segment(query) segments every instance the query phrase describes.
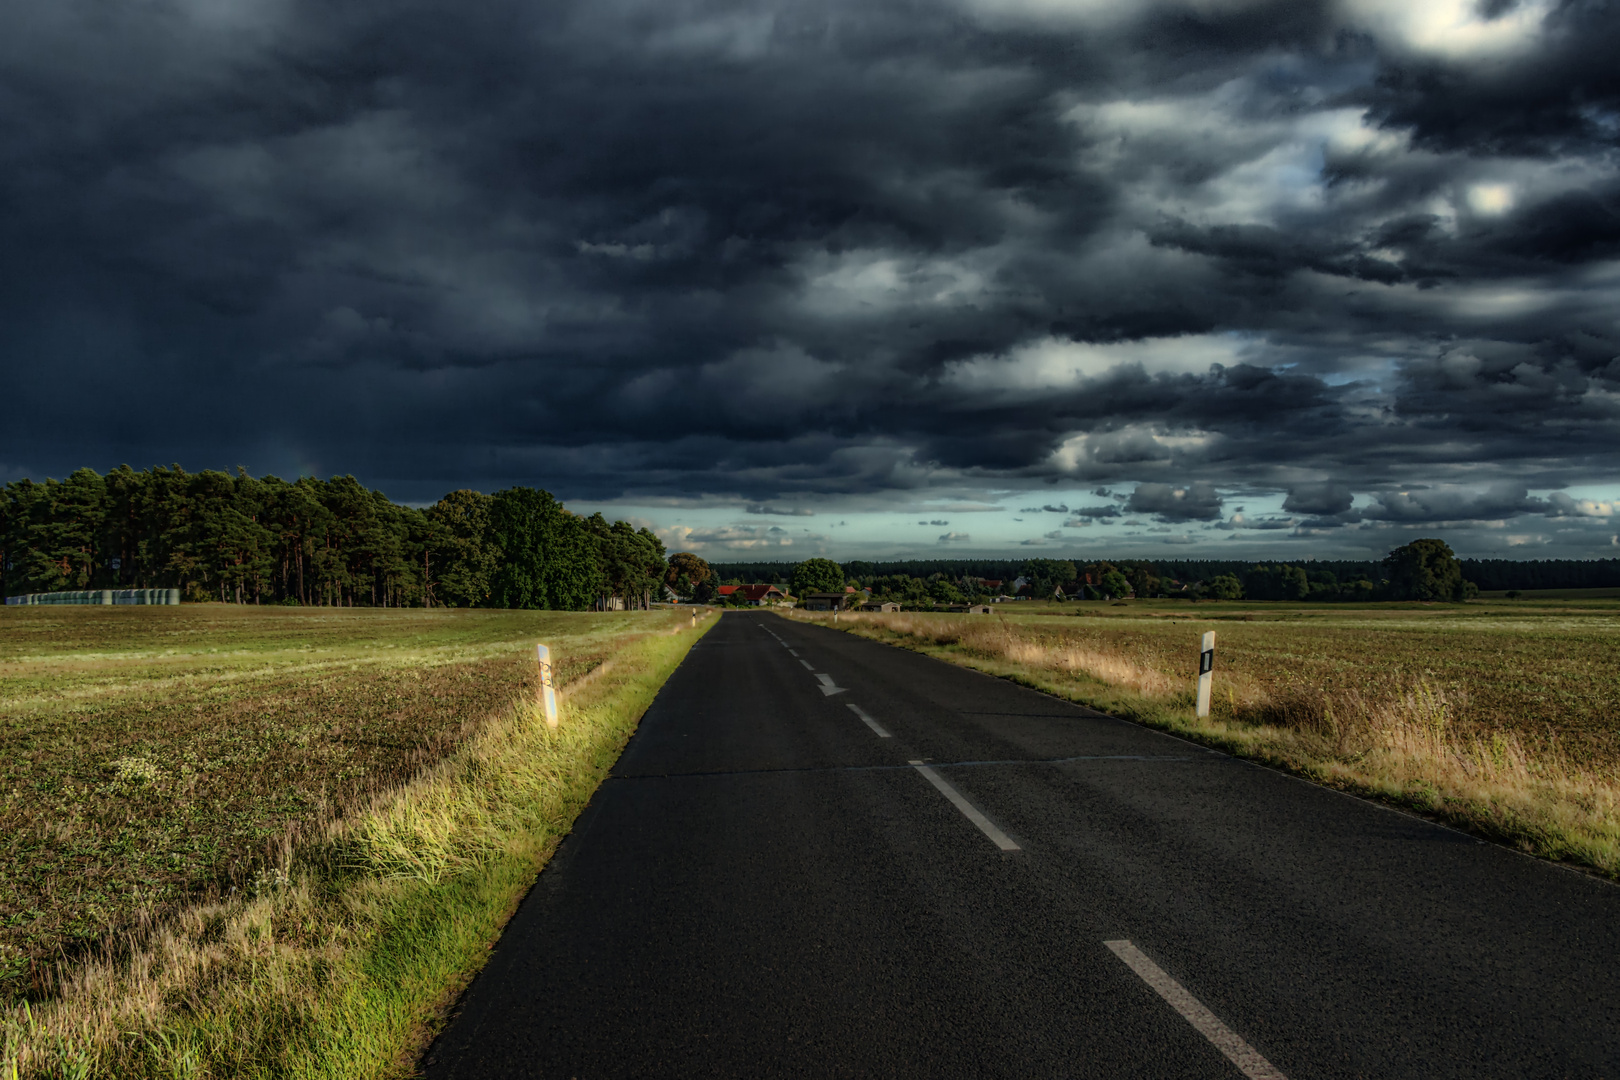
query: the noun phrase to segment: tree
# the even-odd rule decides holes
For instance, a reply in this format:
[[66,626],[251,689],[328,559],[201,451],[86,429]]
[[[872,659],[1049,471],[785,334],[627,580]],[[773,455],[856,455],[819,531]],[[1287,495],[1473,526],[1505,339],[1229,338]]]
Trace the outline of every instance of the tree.
[[791,586],[794,595],[801,596],[815,592],[839,592],[843,590],[845,578],[843,571],[837,563],[829,559],[816,557],[808,559],[798,564],[793,571]]
[[706,561],[691,552],[679,552],[670,556],[664,582],[676,595],[693,599],[699,602],[707,602],[714,594],[714,574]]
[[549,492],[517,486],[495,494],[491,505],[489,536],[501,551],[501,560],[491,583],[490,604],[498,607],[587,610],[598,600],[601,577],[597,540],[581,519],[565,510]]
[[1124,598],[1130,595],[1131,587],[1127,578],[1117,569],[1111,568],[1103,573],[1099,586],[1106,598]]
[[1255,565],[1242,575],[1242,583],[1245,595],[1251,599],[1270,601],[1283,600],[1304,600],[1310,590],[1306,571],[1299,566],[1278,565]]
[[475,606],[488,598],[498,561],[498,553],[488,538],[493,497],[477,491],[462,489],[447,494],[425,512],[430,526],[423,560],[431,595],[438,603],[450,606]]
[[1417,539],[1390,552],[1382,562],[1388,573],[1388,596],[1396,600],[1461,601],[1477,594],[1477,588],[1463,579],[1461,565],[1448,545],[1438,538]]
[[1028,583],[1031,595],[1038,599],[1050,599],[1058,587],[1075,579],[1076,571],[1072,562],[1037,558],[1028,560],[1021,567],[1021,575]]
[[638,530],[628,522],[616,521],[610,526],[599,512],[584,522],[596,539],[599,595],[597,606],[606,610],[616,597],[628,607],[649,608],[654,592],[664,581],[668,568],[664,560],[662,543],[646,528]]
[[1207,594],[1211,599],[1224,600],[1239,600],[1244,598],[1244,587],[1242,582],[1236,575],[1228,574],[1215,576],[1207,585]]

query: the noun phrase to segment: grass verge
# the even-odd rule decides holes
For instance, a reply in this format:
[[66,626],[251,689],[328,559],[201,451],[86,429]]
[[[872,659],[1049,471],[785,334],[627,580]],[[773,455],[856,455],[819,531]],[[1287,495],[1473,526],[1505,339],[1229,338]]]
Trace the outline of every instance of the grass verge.
[[[1445,654],[1473,673],[1477,687],[1424,666],[1422,635],[1374,634],[1325,627],[1314,640],[1312,628],[1295,623],[1244,627],[1240,634],[1223,631],[1222,660],[1211,717],[1194,717],[1191,645],[1198,639],[1189,627],[1133,626],[1122,620],[1031,619],[919,614],[842,614],[835,625],[830,616],[793,612],[789,616],[919,651],[1278,767],[1325,784],[1415,810],[1542,857],[1576,864],[1620,879],[1620,769],[1602,741],[1583,729],[1563,738],[1551,723],[1535,725],[1532,717],[1479,708],[1476,699],[1489,700],[1484,684],[1494,679],[1541,678],[1524,697],[1554,707],[1561,698],[1556,674],[1509,672],[1497,662],[1504,644],[1489,633],[1445,638]],[[1567,640],[1572,645],[1590,634],[1580,627]],[[1613,637],[1605,635],[1602,650],[1612,658]]]
[[50,1000],[14,1004],[0,1022],[0,1078],[48,1077],[406,1077],[414,1074],[417,1060],[450,1004],[478,968],[509,916],[618,755],[660,687],[712,621],[684,630],[680,619],[667,630],[618,641],[611,656],[563,688],[562,724],[549,730],[526,694],[470,733],[444,756],[395,787],[375,793],[369,807],[326,824],[323,835],[285,849],[243,889],[223,899],[182,908],[169,918],[116,935],[96,954],[62,972]]

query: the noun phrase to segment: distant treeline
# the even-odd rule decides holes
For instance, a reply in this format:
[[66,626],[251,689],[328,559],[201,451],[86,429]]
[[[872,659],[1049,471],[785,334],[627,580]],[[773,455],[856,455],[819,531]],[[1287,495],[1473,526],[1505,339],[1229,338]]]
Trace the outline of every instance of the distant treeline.
[[189,474],[177,466],[136,471],[124,466],[105,475],[84,468],[61,480],[15,481],[0,488],[0,590],[4,595],[93,588],[179,588],[188,600],[351,606],[475,606],[580,610],[605,606],[645,606],[659,595],[669,569],[662,543],[647,529],[570,513],[546,491],[518,486],[492,495],[456,490],[425,510],[397,504],[351,477],[284,479],[209,471]]
[[[1364,599],[1387,583],[1391,571],[1382,560],[1120,560],[1070,563],[1080,575],[1090,568],[1095,583],[1108,568],[1116,568],[1139,589],[1168,588],[1174,583],[1191,586],[1231,577],[1244,584],[1246,594],[1255,599],[1289,598],[1303,586],[1309,595],[1326,598],[1331,594],[1347,599]],[[1458,560],[1463,578],[1484,591],[1620,587],[1620,559],[1580,560],[1543,560],[1464,559]],[[955,582],[971,578],[1011,581],[1021,576],[1027,579],[1050,576],[1046,566],[1051,560],[918,559],[881,561],[854,560],[840,564],[849,579],[869,584],[876,580],[904,577]],[[716,562],[711,565],[719,581],[790,583],[796,562]],[[1300,573],[1283,575],[1286,568]]]
[[1461,559],[1464,577],[1473,582],[1482,590],[1494,591],[1501,590],[1606,588],[1620,587],[1620,559],[1582,560],[1536,560],[1520,561],[1496,559]]
[[[876,562],[858,560],[840,563],[846,575],[853,579],[904,575],[927,579],[939,573],[952,580],[969,577],[1009,580],[1017,577],[1026,560],[900,560]],[[737,580],[754,583],[790,584],[797,562],[711,562],[710,566],[722,582]]]

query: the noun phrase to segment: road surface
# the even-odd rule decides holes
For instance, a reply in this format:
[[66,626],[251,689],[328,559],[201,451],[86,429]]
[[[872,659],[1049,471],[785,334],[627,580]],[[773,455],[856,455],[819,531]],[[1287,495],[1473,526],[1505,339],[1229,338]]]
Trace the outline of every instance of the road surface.
[[1620,889],[1415,818],[924,656],[763,613],[729,613],[693,650],[662,691],[615,768],[526,899],[426,1061],[429,1078],[684,1076],[1175,1077],[1547,1077],[1620,1075]]

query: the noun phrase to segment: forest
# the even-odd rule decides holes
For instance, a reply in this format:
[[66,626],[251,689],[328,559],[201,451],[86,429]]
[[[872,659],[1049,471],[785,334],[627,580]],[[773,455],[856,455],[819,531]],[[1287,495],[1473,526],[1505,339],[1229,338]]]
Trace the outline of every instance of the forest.
[[0,492],[0,590],[4,595],[92,588],[180,588],[185,599],[262,604],[489,607],[579,610],[620,606],[643,607],[660,598],[669,567],[662,542],[648,529],[569,513],[549,492],[520,486],[489,495],[458,489],[425,509],[397,504],[349,476],[297,479],[156,467],[137,472],[125,465],[104,475],[86,467],[60,480],[10,482]]
[[[1028,595],[1050,596],[1059,587],[1068,597],[1120,595],[1266,600],[1353,601],[1428,598],[1440,585],[1415,583],[1431,571],[1410,569],[1413,558],[1422,566],[1437,558],[1450,583],[1441,590],[1459,600],[1480,590],[1620,588],[1620,560],[1495,560],[1459,559],[1439,540],[1419,540],[1397,549],[1381,560],[1176,560],[927,559],[880,561],[855,560],[839,564],[849,583],[871,589],[875,597],[917,604],[954,604],[1000,592],[1013,593],[1012,581],[1023,578]],[[719,582],[757,581],[792,586],[801,564],[782,562],[715,562],[712,568]],[[985,579],[1004,583],[996,591],[982,585]]]

